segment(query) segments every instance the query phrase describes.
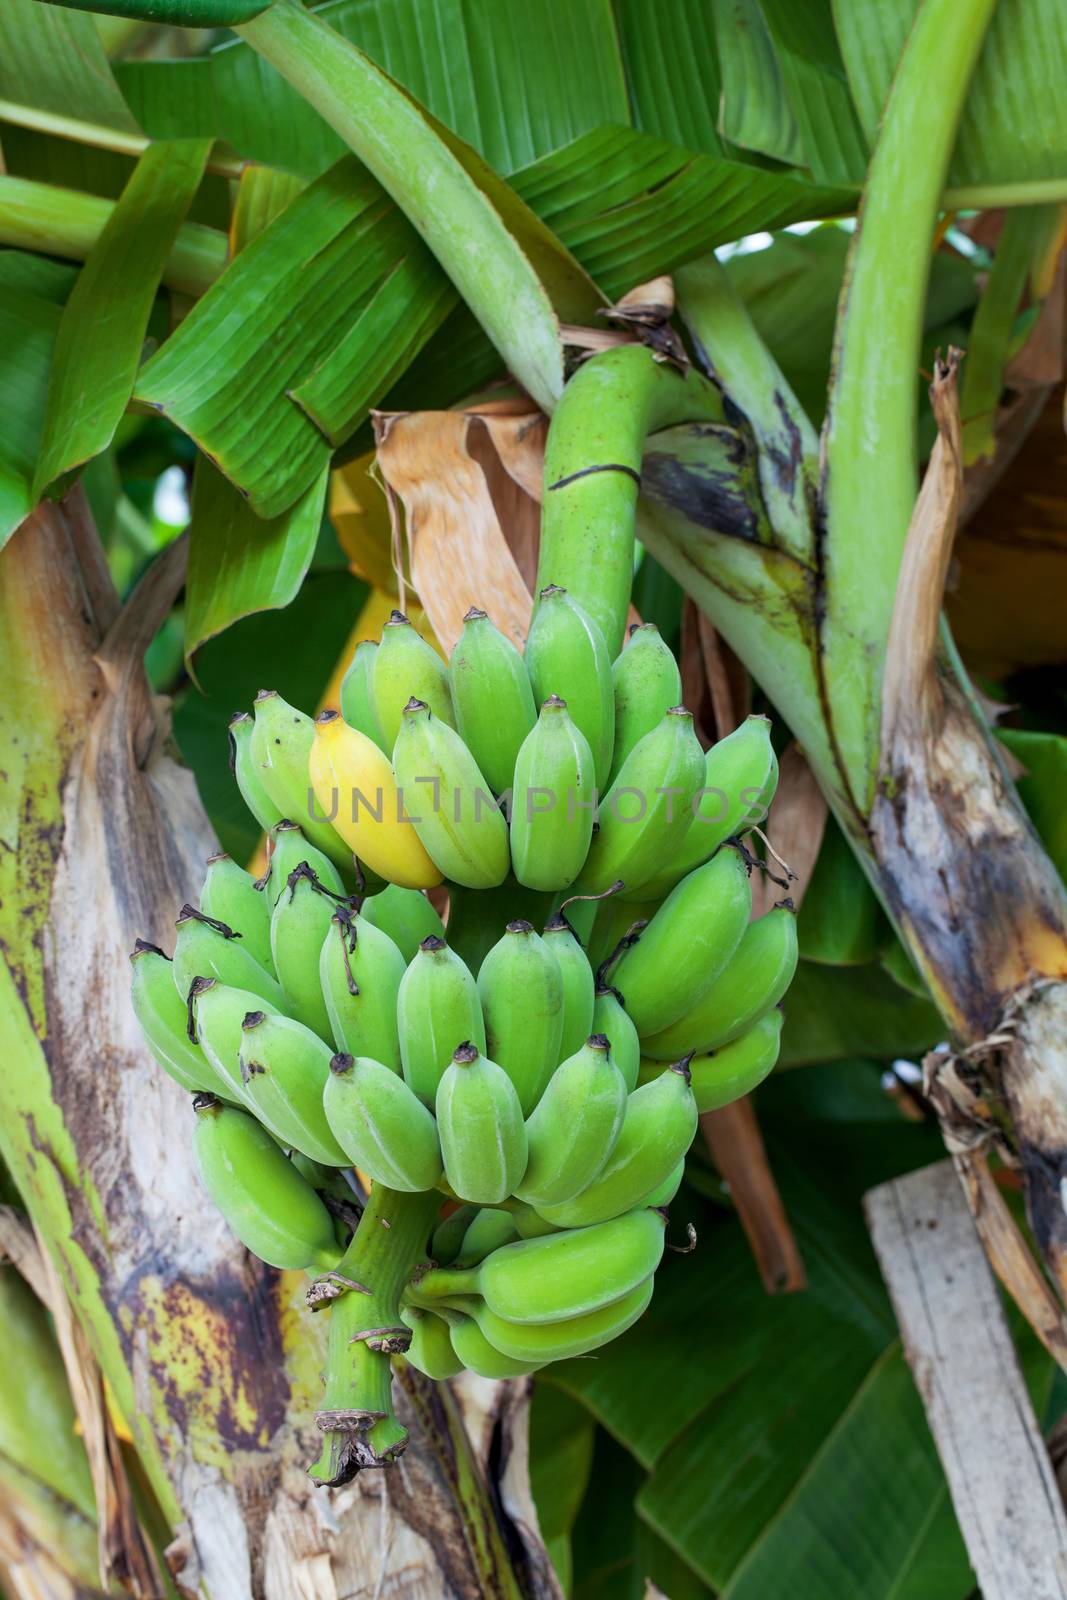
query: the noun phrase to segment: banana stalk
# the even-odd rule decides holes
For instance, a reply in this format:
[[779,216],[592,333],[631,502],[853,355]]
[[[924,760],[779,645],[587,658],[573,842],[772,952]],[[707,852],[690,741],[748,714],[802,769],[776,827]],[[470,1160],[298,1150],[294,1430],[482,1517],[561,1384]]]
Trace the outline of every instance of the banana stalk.
[[393,1407],[391,1356],[408,1348],[411,1332],[400,1319],[400,1296],[418,1262],[426,1257],[428,1240],[442,1197],[435,1191],[406,1194],[375,1184],[354,1237],[337,1269],[315,1283],[308,1297],[313,1307],[329,1302],[330,1328],[323,1401],[315,1418],[324,1438],[322,1453],[308,1473],[317,1484],[335,1486],[348,1482],[362,1467],[383,1467],[403,1453],[409,1434]]

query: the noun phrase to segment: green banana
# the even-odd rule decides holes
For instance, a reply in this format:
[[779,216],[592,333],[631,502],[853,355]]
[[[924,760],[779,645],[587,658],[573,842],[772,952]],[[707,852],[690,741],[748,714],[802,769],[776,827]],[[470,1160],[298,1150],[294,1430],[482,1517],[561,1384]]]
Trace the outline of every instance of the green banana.
[[240,1068],[245,1087],[245,1101],[268,1130],[285,1145],[326,1166],[347,1167],[351,1160],[333,1134],[323,1106],[323,1096],[330,1074],[331,1049],[316,1034],[292,1017],[254,1010],[243,1017]]
[[353,855],[332,825],[318,811],[308,772],[310,755],[315,736],[313,719],[292,706],[274,690],[260,690],[254,701],[255,724],[251,738],[251,754],[263,787],[284,818],[297,823],[310,843],[324,853],[349,880],[353,874]]
[[405,1354],[405,1359],[428,1378],[440,1382],[456,1376],[463,1371],[463,1362],[455,1352],[451,1341],[449,1324],[440,1317],[419,1307],[405,1304],[401,1307],[400,1318],[412,1332],[411,1344]]
[[230,747],[230,768],[245,804],[262,830],[267,831],[281,819],[283,812],[271,799],[264,786],[251,752],[251,741],[254,728],[254,720],[250,712],[236,712],[230,719],[228,728]]
[[[699,1114],[715,1110],[744,1096],[757,1087],[773,1068],[778,1058],[783,1020],[782,1012],[776,1006],[745,1032],[717,1050],[693,1057],[690,1062],[691,1084]],[[663,1070],[662,1063],[646,1057],[641,1062],[640,1082],[649,1081]]]
[[503,1246],[471,1269],[435,1268],[424,1274],[417,1285],[420,1302],[429,1305],[466,1296],[480,1296],[495,1315],[520,1324],[545,1324],[583,1315],[623,1299],[657,1269],[665,1246],[665,1220],[654,1210],[634,1210],[593,1226],[583,1226]]
[[375,1181],[397,1191],[411,1193],[433,1188],[442,1177],[442,1162],[435,1119],[399,1075],[379,1062],[368,1057],[354,1058],[348,1053],[338,1053],[331,1058],[329,1075],[322,1096],[325,1115],[334,1136],[351,1162]]
[[229,1227],[245,1247],[270,1266],[287,1270],[334,1269],[342,1255],[336,1244],[331,1216],[316,1193],[255,1119],[245,1111],[223,1105],[211,1095],[201,1095],[194,1103],[197,1114],[195,1153],[201,1180]]
[[588,740],[569,715],[567,702],[554,693],[545,700],[535,725],[521,746],[515,764],[510,813],[510,845],[515,878],[527,888],[553,891],[569,887],[579,875],[587,857],[592,837],[596,800],[594,763]]
[[516,1360],[505,1355],[488,1342],[473,1317],[451,1312],[448,1316],[451,1340],[454,1352],[465,1368],[484,1378],[501,1379],[526,1375],[536,1370],[539,1364]]
[[366,639],[357,643],[352,660],[343,677],[340,690],[340,703],[342,716],[349,725],[360,730],[385,752],[386,746],[374,703],[372,686],[373,672],[378,645],[374,640]]
[[327,1041],[332,1041],[331,1024],[319,977],[320,956],[336,907],[336,897],[324,889],[311,867],[302,862],[289,875],[286,889],[276,902],[270,924],[270,934],[274,966],[285,997],[287,1013]]
[[640,900],[661,899],[686,874],[712,857],[722,842],[765,817],[777,783],[778,764],[770,739],[770,722],[766,717],[754,715],[706,751],[699,798],[693,807],[689,827],[672,860],[666,862],[656,876],[633,892]]
[[288,885],[290,874],[303,863],[312,869],[322,887],[340,898],[345,892],[341,876],[333,862],[306,837],[299,825],[284,818],[270,832],[268,837],[269,853],[267,873],[262,881],[271,913]]
[[435,936],[445,938],[444,925],[432,903],[422,891],[388,884],[383,890],[364,899],[359,907],[361,917],[390,936],[401,951],[406,963],[410,963],[414,958],[421,942],[426,938]]
[[660,1209],[668,1206],[678,1192],[684,1177],[685,1169],[685,1160],[684,1155],[664,1180],[645,1195],[639,1203],[643,1207]]
[[473,606],[463,618],[463,629],[450,657],[449,678],[457,728],[493,791],[498,796],[511,786],[518,751],[537,718],[533,696],[524,660],[513,643],[495,628],[485,612]]
[[335,911],[321,951],[319,975],[335,1046],[339,1051],[371,1057],[398,1073],[401,1069],[397,1014],[398,993],[405,969],[403,956],[389,935],[341,905]]
[[468,1041],[458,1047],[438,1086],[435,1107],[445,1175],[451,1190],[461,1199],[484,1205],[498,1205],[513,1192],[525,1169],[527,1156],[526,1134],[518,1095],[507,1073]]
[[158,947],[138,938],[130,957],[132,967],[131,994],[133,1009],[150,1051],[157,1062],[182,1088],[193,1094],[206,1091],[229,1095],[230,1087],[218,1075],[200,1047],[189,1038],[186,1004],[178,993],[171,971],[171,962]]
[[513,1322],[497,1315],[482,1302],[474,1301],[465,1308],[491,1346],[507,1356],[541,1365],[582,1355],[600,1347],[622,1334],[640,1318],[651,1300],[654,1279],[650,1276],[617,1301],[584,1314],[544,1324],[533,1325]]
[[481,1261],[494,1250],[512,1242],[520,1236],[514,1217],[509,1211],[491,1207],[484,1207],[479,1209],[467,1228],[455,1259],[455,1265],[462,1267],[468,1267]]
[[546,1219],[563,1228],[583,1228],[615,1218],[637,1206],[645,1195],[660,1186],[689,1149],[697,1128],[697,1109],[690,1085],[687,1062],[682,1061],[664,1070],[656,1080],[634,1090],[628,1098],[625,1114],[614,1148],[597,1178],[575,1197],[561,1204],[536,1207]]
[[422,941],[417,954],[407,968],[400,983],[396,1006],[400,1055],[404,1079],[423,1104],[434,1107],[438,1085],[459,1044],[469,1042],[485,1053],[486,1035],[476,981],[461,958],[440,937],[432,936]]
[[594,1030],[592,1026],[595,990],[594,974],[584,950],[566,916],[559,911],[546,923],[542,936],[543,942],[557,960],[563,986],[563,1026],[558,1056],[561,1062],[574,1054]]
[[485,1026],[488,1055],[503,1069],[516,1087],[524,1118],[533,1110],[559,1059],[564,1017],[564,992],[559,963],[529,922],[521,920],[509,923],[504,934],[485,956],[478,975],[478,989]]
[[750,920],[751,892],[746,860],[739,850],[724,846],[710,862],[688,874],[674,889],[622,955],[611,976],[640,1035],[652,1034],[666,1027],[699,1004],[733,955]]
[[669,709],[682,701],[681,676],[673,653],[663,640],[655,623],[631,625],[627,645],[613,663],[612,672],[615,713],[615,728],[611,778],[617,774],[625,760],[640,740],[656,726]]
[[595,994],[592,1031],[606,1036],[609,1040],[612,1060],[622,1075],[628,1093],[637,1085],[641,1054],[640,1039],[633,1021],[624,1007],[617,992],[605,983],[599,983]]
[[171,972],[180,998],[186,999],[193,980],[197,976],[214,978],[232,987],[248,990],[280,1010],[284,1005],[284,996],[280,985],[243,945],[238,934],[224,923],[217,923],[187,903],[182,908],[176,923],[177,934]]
[[537,705],[542,705],[552,695],[560,697],[567,703],[570,717],[586,738],[592,752],[597,787],[602,789],[607,786],[614,745],[614,694],[610,659],[601,629],[565,589],[553,584],[541,590],[526,642],[525,659]]
[[548,1223],[531,1206],[513,1199],[508,1201],[508,1209],[515,1221],[517,1232],[521,1238],[539,1237],[557,1231],[552,1224]]
[[394,610],[382,631],[381,642],[375,655],[370,679],[371,697],[382,739],[381,747],[388,754],[393,750],[400,729],[403,709],[413,697],[428,705],[436,718],[452,728],[455,724],[447,667],[441,657],[420,635],[403,613]]
[[271,975],[275,975],[271,948],[270,925],[271,905],[260,884],[224,852],[209,857],[199,900],[199,909],[214,921],[225,923],[240,933],[244,946]]
[[199,1044],[224,1088],[223,1095],[247,1104],[247,1089],[241,1070],[240,1057],[243,1040],[243,1023],[245,1016],[258,1010],[274,1011],[258,994],[228,985],[213,978],[195,977],[187,996],[188,1016],[188,1037]]
[[705,770],[704,755],[693,728],[692,713],[680,706],[670,709],[652,731],[641,739],[623,763],[598,811],[598,825],[581,878],[583,887],[599,893],[621,879],[627,897],[670,863],[692,822],[692,803],[700,788]]
[[644,905],[639,906],[615,893],[601,899],[596,906],[594,921],[587,943],[590,962],[596,972],[608,962],[618,947],[619,941],[629,933],[639,919],[644,919],[646,913]]
[[779,1003],[794,975],[798,957],[796,919],[791,903],[784,902],[748,925],[732,957],[697,1006],[666,1028],[642,1039],[642,1052],[653,1059],[668,1060],[679,1050],[702,1053],[718,1048],[739,1036]]
[[431,1240],[430,1259],[436,1265],[451,1264],[455,1260],[468,1227],[481,1210],[478,1206],[467,1203],[457,1206],[437,1227]]
[[522,1180],[514,1190],[519,1199],[536,1207],[569,1201],[596,1178],[610,1156],[624,1119],[628,1094],[621,1074],[610,1058],[610,1045],[606,1035],[592,1035],[583,1047],[557,1067],[535,1109],[527,1120],[528,1164]]
[[394,772],[419,840],[445,877],[462,886],[479,889],[494,888],[503,882],[509,871],[508,827],[487,782],[459,734],[448,723],[437,718],[426,703],[413,698],[405,705],[393,755]]

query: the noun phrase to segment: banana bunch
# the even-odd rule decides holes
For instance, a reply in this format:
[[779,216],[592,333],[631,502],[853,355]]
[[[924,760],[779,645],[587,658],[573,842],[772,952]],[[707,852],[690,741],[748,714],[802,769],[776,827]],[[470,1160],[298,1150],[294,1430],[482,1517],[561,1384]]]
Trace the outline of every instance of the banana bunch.
[[[205,1186],[237,1239],[271,1266],[313,1273],[312,1308],[332,1301],[325,1437],[342,1428],[336,1418],[369,1417],[366,1448],[388,1460],[399,1447],[389,1401],[388,1360],[399,1351],[430,1377],[518,1375],[596,1349],[628,1328],[646,1308],[664,1247],[666,1207],[678,1189],[700,1114],[750,1091],[777,1060],[783,996],[798,958],[789,902],[752,921],[751,858],[737,837],[766,810],[777,776],[767,720],[755,716],[704,754],[679,699],[678,665],[652,625],[638,626],[613,664],[597,625],[562,588],[543,590],[523,657],[481,610],[471,610],[448,666],[400,614],[356,650],[336,711],[312,720],[269,690],[230,722],[233,775],[268,836],[268,870],[258,881],[223,854],[209,860],[198,904],[180,908],[172,954],[139,940],[131,956],[133,1005],[153,1057],[194,1098],[196,1155]],[[426,892],[447,881],[450,911],[446,925]],[[471,904],[482,909],[477,940],[469,933]]]

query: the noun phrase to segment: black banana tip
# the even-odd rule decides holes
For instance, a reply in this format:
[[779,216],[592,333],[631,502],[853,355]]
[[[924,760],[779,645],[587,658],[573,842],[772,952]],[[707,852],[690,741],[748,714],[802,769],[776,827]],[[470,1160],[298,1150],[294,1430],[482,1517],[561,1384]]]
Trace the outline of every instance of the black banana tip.
[[403,708],[404,713],[415,712],[419,712],[429,710],[428,704],[422,701],[413,695]]
[[257,704],[269,699],[278,697],[278,691],[274,689],[259,689],[254,698],[254,703]]
[[553,692],[542,704],[541,711],[548,710],[556,711],[567,708],[567,701]]
[[669,716],[687,718],[692,721],[692,714],[684,705],[678,705],[668,709],[665,715]]
[[345,1075],[354,1069],[354,1056],[346,1052],[338,1052],[332,1056],[330,1063],[330,1071],[337,1075]]
[[566,594],[566,589],[561,586],[554,584],[549,584],[540,590],[539,595],[539,599],[543,600],[549,597]]
[[148,953],[153,953],[162,957],[166,960],[170,959],[160,947],[148,941],[138,938],[135,942],[129,958],[132,962],[142,955]]
[[696,1051],[690,1051],[677,1062],[670,1064],[669,1070],[681,1076],[688,1086],[691,1082],[690,1064]]
[[543,932],[546,934],[551,932],[572,931],[565,915],[561,912],[556,912],[546,923]]
[[249,1031],[259,1026],[267,1020],[267,1013],[261,1010],[256,1010],[246,1013],[242,1021],[242,1027],[243,1031]]
[[231,714],[228,724],[228,727],[232,729],[235,725],[246,722],[251,722],[253,718],[251,713],[243,710],[238,710]]
[[193,1111],[199,1115],[217,1114],[222,1108],[222,1102],[218,1097],[209,1092],[200,1092],[195,1095],[192,1102]]
[[478,1059],[479,1051],[470,1041],[465,1041],[458,1046],[453,1055],[453,1062],[458,1065],[470,1065]]
[[410,626],[410,620],[402,611],[394,608],[391,612],[386,626],[399,626],[401,625]]
[[471,606],[465,614],[462,620],[465,623],[477,620],[487,619],[487,612],[476,606]]
[[431,953],[447,948],[447,941],[436,935],[431,935],[422,940],[419,945],[420,951]]
[[341,719],[341,714],[337,709],[328,708],[317,714],[314,720],[317,726],[327,726]]
[[530,922],[523,919],[517,919],[506,924],[506,932],[510,934],[519,934],[528,935],[534,932],[533,926]]
[[589,1036],[586,1042],[588,1047],[597,1050],[606,1052],[610,1051],[610,1040],[607,1035],[601,1033],[597,1033]]
[[206,860],[206,865],[209,867],[218,863],[231,860],[231,856],[226,852],[221,851],[211,854]]
[[283,832],[300,832],[299,824],[288,818],[281,818],[274,826],[271,832],[275,834]]

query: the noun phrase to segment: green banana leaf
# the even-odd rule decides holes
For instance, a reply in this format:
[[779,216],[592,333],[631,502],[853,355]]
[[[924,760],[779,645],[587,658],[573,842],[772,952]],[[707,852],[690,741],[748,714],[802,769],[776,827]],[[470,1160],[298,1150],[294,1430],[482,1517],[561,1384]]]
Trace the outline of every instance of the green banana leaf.
[[[56,302],[17,286],[5,286],[0,296],[0,549],[35,505],[32,483],[43,431],[50,369],[62,312]],[[5,251],[0,262],[17,253]]]
[[114,78],[92,17],[30,0],[6,0],[0,14],[0,119],[60,130],[68,136],[136,152],[144,142],[139,127]]
[[175,239],[202,176],[209,146],[204,140],[155,143],[145,151],[82,270],[63,311],[56,338],[40,450],[34,473],[33,492],[35,501],[55,479],[107,448],[124,413],[132,392],[154,298]]
[[729,142],[794,167],[803,161],[803,147],[793,110],[784,93],[779,65],[759,0],[713,0],[712,8],[723,86],[718,112],[719,133]]

